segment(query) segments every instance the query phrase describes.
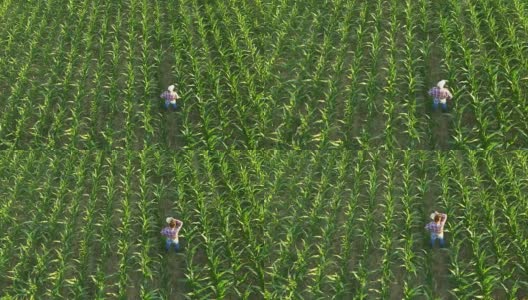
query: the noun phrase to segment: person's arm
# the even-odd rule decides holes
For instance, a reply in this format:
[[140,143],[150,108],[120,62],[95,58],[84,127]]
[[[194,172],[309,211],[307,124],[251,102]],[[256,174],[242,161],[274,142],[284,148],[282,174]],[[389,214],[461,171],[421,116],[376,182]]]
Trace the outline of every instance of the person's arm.
[[430,96],[433,96],[433,91],[434,89],[433,88],[429,90],[428,93]]
[[160,233],[162,234],[160,235],[167,236],[166,228],[163,228]]
[[453,98],[453,97],[450,91],[448,89],[447,92],[448,96],[447,99],[449,99],[449,100]]
[[179,232],[183,224],[183,222],[179,220],[176,220],[177,224],[177,231]]
[[177,92],[175,92],[176,96],[176,99],[180,99],[181,98]]
[[441,213],[441,226],[443,227],[446,222],[447,218],[447,214]]
[[175,228],[175,235],[178,236],[183,224],[181,221],[177,221],[177,224]]
[[160,96],[160,98],[166,98],[166,92],[163,92]]

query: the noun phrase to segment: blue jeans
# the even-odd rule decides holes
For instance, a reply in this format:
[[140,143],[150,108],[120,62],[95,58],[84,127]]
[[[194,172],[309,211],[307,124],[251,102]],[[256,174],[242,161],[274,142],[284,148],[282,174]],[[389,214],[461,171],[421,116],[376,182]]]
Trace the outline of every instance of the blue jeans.
[[436,98],[433,102],[433,111],[436,111],[437,110],[439,105],[441,105],[442,109],[443,112],[447,112],[447,102],[442,103],[437,99]]
[[443,248],[445,247],[445,242],[444,238],[443,233],[441,234],[431,233],[431,247],[434,248],[435,243],[436,239],[438,239],[440,244],[440,247]]
[[172,103],[171,103],[168,101],[166,101],[165,104],[165,108],[168,109],[169,109],[169,106],[173,106],[174,110],[175,109],[177,108],[177,104],[176,102]]
[[180,248],[179,243],[171,239],[166,239],[166,250],[167,252],[170,251],[171,246],[174,245],[176,251],[178,251]]

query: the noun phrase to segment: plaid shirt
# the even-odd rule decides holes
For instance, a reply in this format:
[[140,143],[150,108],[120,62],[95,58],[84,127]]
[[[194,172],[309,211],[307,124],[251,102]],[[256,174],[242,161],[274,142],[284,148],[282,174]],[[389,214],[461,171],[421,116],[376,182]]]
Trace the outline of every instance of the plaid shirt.
[[446,89],[445,88],[433,87],[433,88],[429,90],[428,94],[432,96],[433,98],[438,99],[450,99],[452,98],[452,94]]
[[433,221],[433,222],[428,223],[425,227],[425,229],[426,229],[432,233],[441,234],[443,233],[444,226],[447,219],[447,215],[445,214],[441,214],[441,219],[439,223],[438,224]]
[[178,240],[178,234],[183,224],[180,220],[180,222],[178,222],[175,228],[167,227],[166,227],[161,230],[161,234],[169,239],[176,240]]
[[180,98],[178,94],[175,92],[165,91],[159,96],[164,99],[170,102]]

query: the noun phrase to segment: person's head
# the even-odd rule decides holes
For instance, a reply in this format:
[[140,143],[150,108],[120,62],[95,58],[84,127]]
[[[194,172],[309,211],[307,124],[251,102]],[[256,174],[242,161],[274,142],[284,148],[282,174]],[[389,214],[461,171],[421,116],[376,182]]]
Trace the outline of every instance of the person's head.
[[168,91],[173,92],[175,87],[175,85],[171,85],[168,87]]
[[438,214],[437,213],[434,217],[434,221],[435,223],[439,223],[441,220],[441,216]]
[[446,87],[447,80],[442,80],[437,83],[437,87],[441,89]]
[[166,221],[169,226],[169,227],[174,228],[177,224],[177,222],[175,218],[169,217],[166,220]]
[[175,228],[177,224],[176,225],[176,221],[175,219],[171,219],[170,223],[169,221],[169,225],[171,228]]

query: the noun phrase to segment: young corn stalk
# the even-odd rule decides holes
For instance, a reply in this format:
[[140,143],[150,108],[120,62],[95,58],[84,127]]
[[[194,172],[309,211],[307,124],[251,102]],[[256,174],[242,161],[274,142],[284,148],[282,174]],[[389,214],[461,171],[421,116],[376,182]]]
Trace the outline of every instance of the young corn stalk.
[[130,279],[132,262],[132,250],[134,239],[132,228],[133,225],[132,220],[133,201],[132,203],[133,190],[132,189],[133,183],[132,181],[135,175],[135,170],[132,153],[122,153],[124,164],[120,181],[123,186],[122,191],[122,198],[120,202],[121,206],[118,210],[119,216],[117,229],[117,240],[113,242],[118,244],[116,251],[118,256],[117,271],[116,275],[117,279],[117,292],[116,296],[121,297],[127,297],[128,293],[127,291]]
[[[418,4],[420,11],[416,12],[414,8],[415,1],[406,0],[404,9],[405,19],[404,43],[407,45],[403,51],[404,55],[403,66],[405,70],[401,80],[404,84],[404,88],[402,94],[404,104],[402,105],[407,111],[399,116],[407,128],[403,131],[407,134],[409,141],[409,145],[408,149],[414,149],[422,143],[422,139],[425,133],[421,132],[419,128],[428,128],[422,122],[417,110],[422,105],[419,103],[420,95],[420,91],[424,89],[424,85],[422,76],[424,61],[428,54],[428,40],[424,41],[419,39],[418,35],[426,25],[428,19],[423,0]],[[417,46],[416,40],[420,40]]]
[[139,266],[139,271],[141,274],[141,282],[139,287],[140,295],[147,295],[150,291],[154,290],[154,281],[156,265],[155,266],[154,254],[158,247],[156,247],[159,239],[156,236],[157,231],[154,225],[156,222],[155,218],[156,214],[156,202],[152,201],[151,182],[151,174],[149,171],[152,162],[150,158],[154,157],[154,152],[149,150],[145,150],[137,154],[141,167],[139,175],[139,183],[137,195],[138,200],[137,205],[137,215],[136,222],[140,228],[136,248],[137,250],[134,255],[137,259],[135,265]]
[[417,221],[420,220],[419,203],[418,199],[423,199],[423,195],[428,188],[429,180],[421,178],[417,179],[415,184],[415,178],[418,174],[415,170],[418,159],[412,159],[410,151],[405,151],[402,164],[402,182],[399,188],[402,196],[402,204],[401,217],[404,221],[400,242],[403,246],[396,248],[397,254],[400,258],[403,267],[406,273],[404,281],[403,294],[403,299],[409,299],[423,294],[423,286],[419,284],[418,271],[419,258],[415,250],[417,243],[419,248],[419,243],[415,237],[416,235],[413,230],[421,227],[421,223]]

